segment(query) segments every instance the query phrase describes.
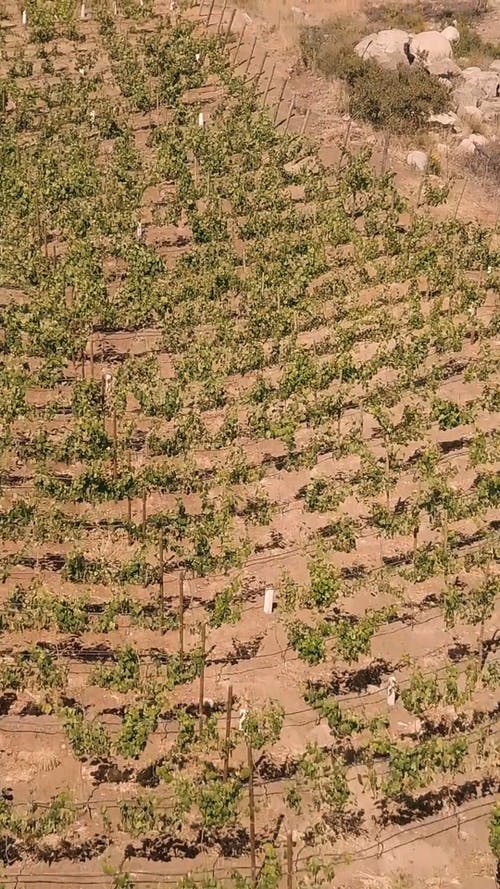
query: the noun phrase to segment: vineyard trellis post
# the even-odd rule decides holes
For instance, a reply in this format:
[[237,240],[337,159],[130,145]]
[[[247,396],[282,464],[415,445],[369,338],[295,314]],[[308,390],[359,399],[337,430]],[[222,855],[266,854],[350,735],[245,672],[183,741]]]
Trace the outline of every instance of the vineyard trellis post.
[[94,377],[94,342],[93,333],[91,330],[89,346],[90,360],[90,378],[93,379]]
[[147,491],[145,488],[142,493],[142,529],[144,533],[146,529],[147,519]]
[[199,732],[201,736],[203,726],[204,708],[205,684],[205,668],[206,646],[206,626],[204,622],[201,626],[201,637],[200,641],[201,655],[200,684],[199,685]]
[[288,77],[283,82],[277,103],[274,118],[274,124],[276,124],[278,117],[280,108],[288,82]]
[[246,21],[243,25],[235,51],[232,61],[235,66],[236,62],[243,40],[246,30]]
[[212,15],[215,3],[215,0],[211,0],[211,4],[209,8],[206,24],[208,27]]
[[217,35],[219,35],[221,31],[223,21],[227,6],[227,0],[224,0],[224,2],[217,27],[217,32],[216,30]]
[[223,43],[223,47],[226,47],[231,33],[236,13],[236,7],[232,12],[227,26],[225,31]]
[[265,107],[274,77],[276,68],[276,64],[273,64],[267,83],[263,96],[263,100],[262,105],[263,109]]
[[248,773],[249,771],[248,783],[249,805],[249,827],[250,849],[251,873],[251,885],[255,888],[256,882],[256,848],[255,825],[255,808],[254,785],[254,777],[253,754],[250,740],[247,745]]
[[179,612],[178,616],[179,630],[179,658],[182,666],[184,655],[184,576],[185,578],[184,570],[181,570],[179,577]]
[[113,446],[113,480],[117,481],[116,480],[117,476],[117,468],[118,446],[117,419],[116,404],[113,408],[112,417],[112,424]]
[[284,131],[285,135],[287,133],[290,122],[295,106],[295,102],[296,98],[295,94],[294,94],[291,101],[285,123]]
[[293,836],[292,831],[288,831],[287,834],[286,859],[287,859],[287,889],[293,889]]
[[310,106],[307,110],[302,126],[300,133],[302,137],[306,132],[310,117],[311,113],[311,109]]
[[243,75],[244,79],[247,76],[251,63],[253,59],[257,42],[257,36],[255,36],[246,64]]
[[161,529],[159,540],[159,600],[160,622],[161,629],[164,629],[164,533]]
[[229,769],[230,748],[231,728],[231,723],[233,700],[233,690],[232,685],[229,685],[228,689],[226,711],[226,720],[224,746],[224,755],[223,776],[225,781],[227,781]]

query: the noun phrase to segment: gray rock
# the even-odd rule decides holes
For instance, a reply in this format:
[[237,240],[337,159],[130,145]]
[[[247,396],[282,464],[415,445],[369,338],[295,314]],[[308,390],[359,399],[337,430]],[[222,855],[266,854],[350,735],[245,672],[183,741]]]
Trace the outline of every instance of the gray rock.
[[410,55],[421,62],[425,67],[440,60],[450,59],[452,56],[452,49],[450,41],[440,32],[436,31],[425,31],[413,36],[410,41]]
[[428,156],[426,152],[419,150],[413,150],[408,153],[407,158],[407,162],[408,166],[423,172],[427,169],[428,163]]
[[373,59],[383,66],[391,69],[395,69],[400,65],[409,65],[409,61],[406,50],[410,40],[409,34],[405,31],[398,29],[387,29],[367,35],[355,47],[355,51],[361,58],[368,59]]

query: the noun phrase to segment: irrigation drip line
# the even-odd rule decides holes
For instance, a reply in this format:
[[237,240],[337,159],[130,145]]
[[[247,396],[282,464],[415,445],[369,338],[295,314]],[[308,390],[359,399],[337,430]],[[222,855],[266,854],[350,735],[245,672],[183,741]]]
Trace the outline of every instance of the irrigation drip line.
[[[323,720],[328,724],[328,717],[322,714],[319,709],[315,710],[315,706],[311,705],[301,709],[284,713],[283,729],[290,728],[303,727],[307,725],[321,725]],[[25,722],[29,717],[19,717],[19,728],[6,726],[2,723],[12,718],[7,715],[0,718],[0,732],[13,734],[20,733],[27,734],[66,735],[65,729],[59,729],[51,723],[36,725],[31,728]],[[163,737],[172,736],[177,737],[180,733],[179,729],[161,728],[175,721],[177,717],[174,712],[171,717],[158,719],[158,725],[157,729]],[[351,706],[347,708],[347,713],[364,712],[366,706],[373,703],[377,704],[382,702],[387,693],[380,690],[365,694],[365,697],[381,695],[367,704],[362,703],[358,706]],[[119,721],[103,719],[98,720],[100,725],[118,728],[122,727]],[[306,714],[310,714],[312,718],[299,722],[286,722],[288,717]],[[441,672],[445,672],[447,668],[443,667],[436,670],[431,670],[421,675],[426,676],[432,675],[436,676]],[[411,684],[411,676],[401,680],[398,684],[398,689]],[[330,698],[334,698],[340,706],[347,698],[331,694]],[[225,724],[228,717],[224,714],[216,717],[216,721]],[[500,662],[500,657],[488,661],[492,664]],[[462,675],[466,672],[466,668],[458,671],[458,675]],[[238,714],[234,713],[232,720],[239,718]],[[411,713],[408,718],[413,718]]]
[[[337,860],[339,864],[343,862],[354,863],[368,860],[373,857],[380,859],[385,855],[424,839],[431,839],[436,836],[485,818],[491,809],[492,803],[488,801],[468,808],[462,817],[459,812],[441,816],[412,827],[408,827],[374,843],[349,855],[322,851],[321,857]],[[250,873],[251,869],[249,865],[232,865],[225,866],[209,868],[206,872],[172,871],[166,872],[127,870],[133,884],[148,885],[159,882],[171,884],[188,876],[193,882],[201,882],[217,874],[221,880],[233,880],[232,874],[243,873]],[[112,886],[113,876],[104,874],[93,875],[48,872],[36,874],[2,875],[2,883],[16,886],[29,885],[71,885],[79,887],[98,886]],[[384,846],[394,838],[408,831],[418,834],[412,838],[385,849]],[[442,824],[449,819],[453,819],[453,823],[430,833],[423,833],[429,826],[434,827]],[[312,853],[307,856],[298,857],[296,863],[308,862],[319,857]],[[300,867],[294,866],[293,874],[309,873],[307,866]],[[468,812],[476,813],[479,809],[480,813],[467,817]],[[482,811],[487,808],[487,812]]]
[[[116,798],[94,800],[93,795],[99,784],[86,800],[70,803],[74,808],[84,810],[94,809],[99,812],[100,807],[106,808],[119,809],[122,803],[128,804],[142,797],[140,793],[135,797],[129,795],[121,801],[117,801]],[[295,778],[295,772],[290,775],[278,778],[260,779],[256,776],[254,782],[255,789],[263,789],[264,796],[282,796],[287,791],[281,787],[274,790],[266,790],[270,785],[282,784]],[[464,737],[471,739],[471,745],[475,744],[480,740],[473,737],[475,735],[482,735],[489,725],[493,727],[495,724],[492,719],[491,722],[467,732],[457,732],[446,739],[452,741]],[[13,802],[8,805],[17,808],[21,808],[32,805],[42,809],[47,809],[51,807],[51,802],[38,802],[31,799],[25,802]],[[383,778],[391,772],[390,767],[375,769],[375,775],[377,779]],[[488,740],[500,733],[500,726],[487,733]],[[359,783],[359,775],[347,776],[347,783]],[[355,766],[360,769],[369,769],[369,764],[361,762]],[[173,794],[162,798],[166,802],[177,797]],[[313,789],[305,787],[304,793],[314,793]],[[164,810],[169,810],[170,806],[166,806]],[[241,785],[246,788],[246,783]]]

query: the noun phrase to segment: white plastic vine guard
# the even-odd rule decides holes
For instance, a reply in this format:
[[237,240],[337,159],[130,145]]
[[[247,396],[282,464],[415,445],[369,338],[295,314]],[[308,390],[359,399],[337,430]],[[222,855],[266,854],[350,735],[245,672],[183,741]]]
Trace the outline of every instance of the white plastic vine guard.
[[265,587],[264,600],[264,607],[263,609],[265,614],[272,614],[273,612],[275,589],[271,586]]
[[198,117],[198,125],[199,127],[203,127],[204,125],[204,116],[203,112],[199,112]]
[[27,25],[27,11],[28,10],[24,9],[22,11],[22,25],[25,26]]
[[387,692],[387,705],[391,707],[395,705],[396,700],[397,688],[397,681],[395,676],[391,676],[388,681]]

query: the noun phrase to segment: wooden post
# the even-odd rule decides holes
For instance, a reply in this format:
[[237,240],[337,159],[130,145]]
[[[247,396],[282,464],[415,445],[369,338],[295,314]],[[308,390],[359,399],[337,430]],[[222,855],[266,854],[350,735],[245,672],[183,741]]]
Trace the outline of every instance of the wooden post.
[[256,76],[255,85],[256,83],[256,89],[258,89],[258,86],[263,73],[264,73],[266,63],[268,55],[267,51],[266,51],[263,56],[260,68]]
[[244,35],[246,30],[246,22],[245,22],[241,31],[232,61],[235,66],[236,62],[243,40]]
[[116,480],[117,476],[117,449],[118,451],[117,442],[117,419],[116,408],[114,405],[113,410],[112,419],[113,425],[112,429],[113,439],[113,479]]
[[308,107],[302,126],[300,133],[302,137],[306,132],[310,117],[311,111],[310,107],[309,109]]
[[286,134],[288,130],[288,128],[292,115],[295,105],[295,93],[291,101],[287,117],[285,123],[284,133]]
[[468,182],[467,178],[464,182],[463,187],[460,194],[453,216],[454,219],[456,219],[458,214],[459,209],[461,205],[465,192]]
[[256,883],[256,851],[255,828],[255,803],[253,777],[253,757],[251,743],[247,742],[247,749],[249,777],[248,781],[249,801],[249,825],[250,847],[251,871],[251,884],[254,888]]
[[159,601],[160,623],[162,630],[164,626],[164,533],[162,529],[160,532],[159,545]]
[[182,664],[184,656],[184,576],[184,570],[181,570],[179,577],[179,655],[180,663]]
[[81,377],[83,381],[85,378],[85,353],[86,352],[82,351],[82,362]]
[[293,889],[293,836],[291,831],[287,831],[287,889]]
[[206,22],[207,26],[209,25],[213,10],[215,2],[215,0],[211,0],[211,4],[209,10],[207,20]]
[[204,708],[205,671],[205,659],[206,637],[206,627],[204,622],[201,627],[201,669],[200,674],[199,697],[199,731],[201,735],[203,726]]
[[263,99],[262,107],[265,107],[269,94],[274,76],[276,67],[274,63],[264,92]]
[[90,353],[90,378],[93,379],[94,375],[94,347],[93,332],[91,332],[90,339],[89,347]]
[[142,494],[142,530],[144,531],[146,530],[147,514],[147,490],[144,490]]
[[447,569],[448,547],[448,510],[445,508],[443,511],[442,539],[443,553],[445,564],[445,575],[446,577],[448,572]]
[[384,139],[380,174],[381,176],[385,175],[387,162],[390,140],[390,132],[387,132]]
[[231,722],[233,699],[233,690],[232,685],[229,685],[227,697],[226,716],[224,751],[224,760],[223,775],[225,782],[228,777],[230,753]]
[[352,124],[352,118],[350,118],[347,126],[346,131],[345,137],[342,145],[338,165],[338,171],[340,171],[342,164],[344,156],[346,152],[349,140]]
[[231,14],[231,16],[224,35],[223,46],[226,47],[229,39],[230,34],[231,34],[235,16],[236,14],[236,8],[234,8]]
[[200,17],[204,6],[205,0],[201,0],[199,7],[199,9],[198,16]]
[[222,25],[227,6],[227,0],[224,0],[224,2],[218,24],[216,33],[219,35],[221,30]]
[[279,114],[281,103],[283,99],[286,88],[288,84],[288,78],[283,81],[275,112],[274,119],[274,123],[276,125]]
[[251,63],[253,59],[257,41],[257,36],[255,36],[251,49],[250,54],[247,60],[243,75],[244,79],[248,73]]

